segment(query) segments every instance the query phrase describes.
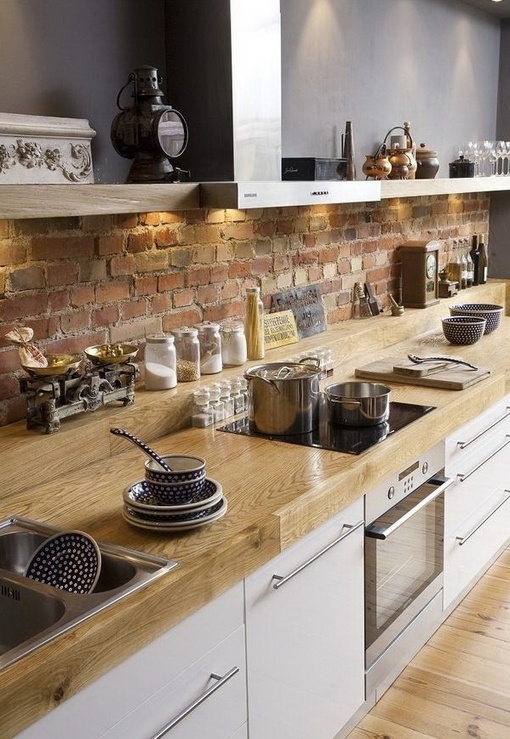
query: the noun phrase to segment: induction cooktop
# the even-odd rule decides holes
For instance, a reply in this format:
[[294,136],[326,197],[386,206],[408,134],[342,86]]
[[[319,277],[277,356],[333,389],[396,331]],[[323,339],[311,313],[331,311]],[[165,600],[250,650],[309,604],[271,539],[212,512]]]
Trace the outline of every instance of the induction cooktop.
[[431,411],[436,407],[398,402],[390,402],[389,418],[386,422],[371,426],[343,426],[329,423],[326,407],[322,402],[319,407],[319,424],[312,432],[303,434],[281,435],[269,435],[261,433],[251,428],[248,416],[243,416],[219,428],[218,430],[242,435],[262,438],[304,446],[320,448],[355,455],[360,454]]

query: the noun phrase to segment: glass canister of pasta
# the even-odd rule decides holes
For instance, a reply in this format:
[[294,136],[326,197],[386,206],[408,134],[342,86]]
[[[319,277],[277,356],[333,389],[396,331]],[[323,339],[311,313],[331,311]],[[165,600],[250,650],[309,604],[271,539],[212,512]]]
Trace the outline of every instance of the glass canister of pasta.
[[246,302],[245,331],[247,346],[247,353],[248,359],[256,360],[264,358],[265,354],[263,317],[264,311],[259,287],[246,288]]

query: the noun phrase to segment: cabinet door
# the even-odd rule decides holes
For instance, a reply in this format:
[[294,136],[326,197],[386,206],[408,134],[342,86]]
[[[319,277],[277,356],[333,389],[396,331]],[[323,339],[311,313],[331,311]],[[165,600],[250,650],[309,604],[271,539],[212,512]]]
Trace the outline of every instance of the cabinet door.
[[[205,606],[68,700],[19,735],[19,739],[68,739],[71,726],[73,739],[94,739],[119,737],[123,739],[150,739],[173,718],[199,699],[203,694],[220,683],[211,674],[223,677],[238,668],[236,672],[223,682],[202,703],[167,734],[170,739],[194,739],[200,735],[216,739],[229,739],[247,721],[246,698],[243,584],[240,583]],[[197,723],[204,724],[203,731],[198,732]]]
[[363,584],[363,505],[361,499],[245,580],[247,655],[250,739],[331,739],[352,716],[364,700],[364,607]]
[[455,479],[454,483],[445,493],[445,552],[444,575],[444,608],[449,607],[481,574],[501,548],[508,542],[510,531],[510,417],[507,398],[453,434],[446,441],[447,456],[446,475]]
[[101,736],[101,739],[161,739],[196,739],[201,736],[210,739],[229,739],[246,726],[245,629],[241,627],[201,659],[160,689],[144,703],[135,707],[117,724]]

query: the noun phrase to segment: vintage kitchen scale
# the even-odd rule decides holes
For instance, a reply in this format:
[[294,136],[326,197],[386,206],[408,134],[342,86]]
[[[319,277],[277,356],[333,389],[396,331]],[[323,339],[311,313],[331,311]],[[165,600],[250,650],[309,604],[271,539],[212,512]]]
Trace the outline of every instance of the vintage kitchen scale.
[[90,347],[85,350],[85,359],[80,355],[59,354],[47,356],[49,366],[37,367],[22,365],[27,375],[20,379],[20,388],[27,400],[27,429],[42,428],[46,434],[59,431],[61,419],[80,413],[90,411],[118,400],[124,405],[133,404],[135,383],[139,373],[137,364],[133,361],[138,348],[130,344],[106,344]]

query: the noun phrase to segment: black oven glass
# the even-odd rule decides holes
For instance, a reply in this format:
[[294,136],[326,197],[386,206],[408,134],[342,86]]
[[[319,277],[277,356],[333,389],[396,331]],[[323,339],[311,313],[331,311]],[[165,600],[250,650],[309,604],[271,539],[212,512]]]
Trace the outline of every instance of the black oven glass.
[[416,602],[434,583],[434,592],[442,583],[443,560],[444,495],[440,494],[428,503],[422,504],[444,480],[435,478],[417,488],[366,528],[365,543],[365,608],[366,645],[367,651],[409,607],[411,603]]
[[329,424],[326,407],[321,404],[319,411],[319,425],[314,431],[304,434],[282,435],[269,435],[260,433],[250,428],[248,417],[243,416],[223,426],[218,430],[244,435],[270,439],[310,447],[314,447],[356,455],[363,452],[414,421],[433,410],[434,406],[428,406],[398,402],[390,402],[390,414],[387,422],[373,426],[344,426]]

